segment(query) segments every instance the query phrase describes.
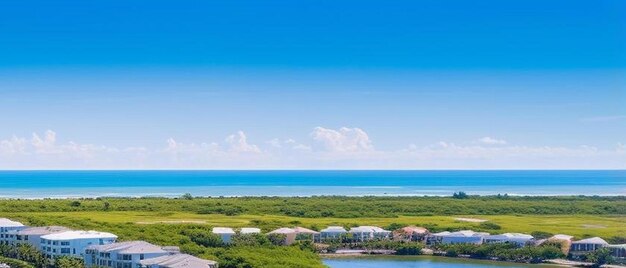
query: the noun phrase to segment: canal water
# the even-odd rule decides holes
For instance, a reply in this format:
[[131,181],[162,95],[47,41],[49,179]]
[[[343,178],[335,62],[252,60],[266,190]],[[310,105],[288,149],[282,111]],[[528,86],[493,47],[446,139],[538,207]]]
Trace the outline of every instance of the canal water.
[[[371,257],[341,257],[324,259],[324,263],[331,268],[419,268],[494,268],[498,267],[517,268],[539,267],[538,265],[516,264],[512,263],[489,261],[476,260],[452,258],[421,256],[411,257],[389,256],[381,256]],[[541,267],[549,267],[547,266],[541,265]]]

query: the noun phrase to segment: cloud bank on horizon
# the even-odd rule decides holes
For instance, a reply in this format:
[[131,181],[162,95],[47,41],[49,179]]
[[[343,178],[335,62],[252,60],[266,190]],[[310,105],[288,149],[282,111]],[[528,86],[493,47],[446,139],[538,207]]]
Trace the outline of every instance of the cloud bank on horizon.
[[59,142],[55,131],[47,130],[43,134],[33,133],[31,138],[14,136],[0,141],[0,169],[560,169],[626,169],[626,144],[618,143],[613,149],[600,149],[593,146],[583,145],[572,147],[528,146],[511,144],[505,140],[491,137],[478,138],[465,144],[457,144],[444,141],[421,147],[411,144],[395,150],[377,150],[367,132],[359,128],[344,127],[337,129],[315,127],[310,134],[310,139],[302,142],[291,139],[272,139],[260,145],[250,143],[244,131],[238,131],[217,142],[184,143],[171,138],[167,139],[161,147],[149,148],[140,145],[122,148],[72,142]]

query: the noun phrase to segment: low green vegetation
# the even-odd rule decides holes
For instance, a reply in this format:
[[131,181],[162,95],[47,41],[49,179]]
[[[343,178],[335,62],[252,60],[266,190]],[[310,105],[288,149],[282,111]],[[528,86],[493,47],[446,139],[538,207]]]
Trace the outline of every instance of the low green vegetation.
[[545,260],[565,257],[561,249],[562,245],[553,243],[546,243],[540,246],[529,246],[519,247],[514,244],[506,243],[497,243],[493,244],[483,244],[479,245],[471,244],[446,244],[438,245],[437,249],[445,252],[446,256],[452,257],[456,257],[460,255],[466,255],[472,258],[483,259],[491,259],[505,261],[531,263],[540,263]]
[[[280,227],[299,226],[318,230],[329,225],[341,225],[347,227],[362,225],[374,225],[393,230],[408,225],[424,226],[434,232],[449,230],[469,229],[494,233],[517,232],[547,235],[561,233],[573,235],[578,238],[599,236],[611,241],[622,241],[626,232],[626,197],[510,197],[506,196],[478,197],[465,195],[461,198],[437,197],[290,197],[200,198],[187,195],[177,199],[155,198],[107,198],[64,200],[0,200],[0,217],[8,217],[32,226],[60,225],[72,228],[112,232],[118,235],[120,240],[144,240],[155,244],[179,246],[184,252],[204,258],[219,261],[222,268],[258,267],[324,267],[312,244],[300,243],[289,246],[277,246],[278,238],[263,236],[238,237],[232,245],[223,245],[211,232],[212,227],[258,227],[267,232]],[[421,249],[420,245],[380,242],[370,248],[389,248],[406,255],[413,255]],[[508,252],[514,256],[520,252]]]
[[41,252],[30,245],[26,244],[22,244],[16,247],[7,245],[0,245],[0,263],[6,263],[12,268],[69,268],[84,267],[84,263],[82,259],[71,257],[61,257],[57,258],[52,262],[48,261]]
[[280,197],[203,198],[196,198],[186,195],[178,199],[150,198],[131,199],[127,198],[105,198],[74,200],[0,200],[0,212],[58,212],[81,211],[169,211],[190,212],[200,214],[222,214],[231,216],[244,214],[265,215],[275,215],[310,218],[331,217],[344,218],[415,216],[440,215],[504,215],[521,214],[544,215],[569,215],[576,214],[599,215],[626,215],[626,197],[522,197],[496,196],[478,197],[465,195],[461,198],[439,197],[293,197],[286,198]]
[[15,268],[35,268],[34,266],[24,261],[19,260],[17,259],[2,257],[0,255],[0,263],[6,264],[10,266],[8,267]]

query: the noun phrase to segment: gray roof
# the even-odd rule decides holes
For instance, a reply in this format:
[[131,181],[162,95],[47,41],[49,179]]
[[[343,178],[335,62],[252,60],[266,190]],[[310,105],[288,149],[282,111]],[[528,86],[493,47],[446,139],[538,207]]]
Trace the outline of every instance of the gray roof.
[[46,226],[42,227],[30,227],[23,229],[14,231],[13,233],[21,235],[44,235],[61,232],[70,231],[71,229],[65,227],[59,226]]
[[22,223],[15,221],[12,220],[7,218],[0,218],[0,226],[5,227],[20,227],[24,226]]
[[589,238],[577,241],[572,242],[572,244],[597,244],[608,245],[608,244],[604,239],[597,237],[591,237],[593,238]]
[[217,263],[214,261],[201,259],[187,254],[176,254],[172,255],[167,255],[154,258],[145,259],[140,261],[141,265],[146,266],[153,265],[157,265],[164,268],[203,268],[216,267]]
[[101,252],[110,252],[115,251],[119,253],[126,254],[132,254],[155,253],[168,253],[162,247],[154,245],[150,243],[143,241],[129,241],[125,242],[120,242],[102,245],[94,245],[87,248],[97,250]]

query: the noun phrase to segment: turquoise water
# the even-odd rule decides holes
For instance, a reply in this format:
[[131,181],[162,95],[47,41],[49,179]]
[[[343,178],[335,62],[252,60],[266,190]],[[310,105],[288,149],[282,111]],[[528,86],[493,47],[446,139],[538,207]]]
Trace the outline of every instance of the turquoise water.
[[369,257],[345,258],[325,259],[324,263],[331,268],[492,268],[501,267],[518,268],[541,267],[547,267],[545,266],[529,265],[487,261],[482,261],[463,259],[455,259],[439,257],[397,257]]
[[626,195],[626,171],[622,170],[612,171],[0,171],[0,197],[38,198],[49,197],[139,196],[160,196],[171,197],[189,193],[196,196],[293,196],[338,195],[361,196],[365,195],[398,196],[421,195],[450,195],[456,191],[464,191],[470,194],[486,195],[491,194],[530,195]]

